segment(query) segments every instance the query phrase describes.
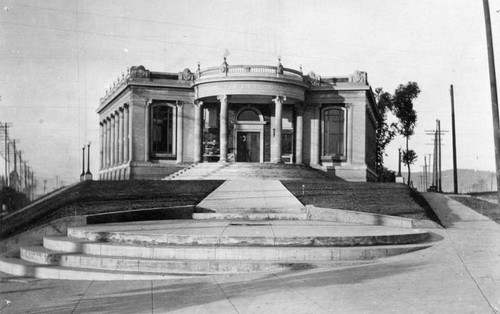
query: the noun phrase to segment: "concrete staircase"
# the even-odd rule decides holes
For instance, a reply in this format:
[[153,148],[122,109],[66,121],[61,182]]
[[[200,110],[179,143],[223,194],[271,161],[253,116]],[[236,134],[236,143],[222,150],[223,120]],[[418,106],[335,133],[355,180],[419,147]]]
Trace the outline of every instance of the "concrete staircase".
[[165,180],[258,180],[287,180],[322,179],[329,178],[326,173],[303,165],[280,164],[262,163],[201,163],[187,167],[165,178]]
[[273,221],[173,220],[85,226],[69,228],[67,236],[50,236],[44,238],[43,245],[22,247],[19,255],[5,255],[0,258],[0,271],[18,275],[57,279],[83,279],[87,280],[154,279],[179,278],[212,274],[264,271],[280,271],[290,269],[318,267],[342,267],[376,262],[380,258],[416,251],[431,246],[426,242],[430,236],[428,232],[411,229],[316,221]]

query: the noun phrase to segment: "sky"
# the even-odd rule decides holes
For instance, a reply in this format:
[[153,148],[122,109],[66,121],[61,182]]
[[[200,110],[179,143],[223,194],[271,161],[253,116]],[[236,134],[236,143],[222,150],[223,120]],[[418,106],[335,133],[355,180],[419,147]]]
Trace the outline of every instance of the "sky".
[[[409,144],[419,157],[413,169],[421,170],[426,156],[433,153],[432,138],[427,131],[435,129],[436,119],[440,119],[444,132],[442,151],[442,170],[452,168],[450,84],[454,84],[456,118],[457,158],[459,168],[495,171],[495,164],[485,27],[482,1],[458,0],[306,0],[225,0],[142,1],[122,0],[0,0],[0,122],[12,123],[10,132],[38,179],[47,179],[54,184],[56,176],[66,184],[77,181],[81,172],[82,146],[91,141],[91,172],[98,174],[99,126],[96,110],[106,89],[131,65],[143,65],[151,71],[181,72],[184,68],[195,69],[198,61],[202,68],[219,65],[226,48],[230,54],[227,60],[229,64],[253,64],[276,65],[280,55],[283,66],[296,69],[302,66],[305,74],[312,71],[322,76],[344,76],[356,70],[366,71],[371,88],[381,87],[392,94],[398,85],[413,81],[419,83],[421,94],[414,104],[417,112],[417,126]],[[490,0],[495,59],[500,62],[500,0]],[[397,149],[404,146],[404,138],[398,137],[386,148],[385,166],[396,171],[398,164]]]

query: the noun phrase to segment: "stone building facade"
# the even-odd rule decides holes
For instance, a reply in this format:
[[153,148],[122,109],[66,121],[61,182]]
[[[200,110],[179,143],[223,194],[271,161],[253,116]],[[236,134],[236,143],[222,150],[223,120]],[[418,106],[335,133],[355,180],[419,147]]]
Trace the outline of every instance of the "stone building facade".
[[202,70],[199,65],[194,73],[187,69],[178,73],[152,72],[141,66],[133,66],[117,80],[101,100],[97,112],[100,118],[100,168],[99,179],[104,180],[159,179],[170,173],[173,165],[206,162],[241,162],[305,164],[315,168],[334,173],[338,177],[353,181],[373,181],[376,177],[375,169],[376,155],[375,128],[380,116],[376,108],[375,100],[365,72],[356,71],[349,76],[337,77],[321,77],[313,72],[305,75],[300,71],[283,67],[280,61],[277,66],[249,65],[229,65],[224,57],[222,65]]

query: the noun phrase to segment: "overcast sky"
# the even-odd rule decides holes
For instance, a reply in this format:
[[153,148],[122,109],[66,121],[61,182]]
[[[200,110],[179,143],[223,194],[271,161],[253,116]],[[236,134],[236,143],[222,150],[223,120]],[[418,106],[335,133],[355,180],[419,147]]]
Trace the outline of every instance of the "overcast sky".
[[[432,138],[424,132],[435,128],[435,120],[440,118],[443,130],[451,130],[449,86],[454,83],[459,168],[495,170],[488,68],[482,1],[460,0],[376,0],[357,1],[331,0],[302,1],[286,0],[213,1],[207,0],[159,1],[97,0],[61,1],[0,0],[2,8],[0,12],[0,122],[12,122],[11,134],[39,178],[53,178],[57,175],[66,183],[77,181],[81,170],[81,145],[92,141],[91,171],[96,175],[98,168],[98,116],[95,111],[107,87],[130,66],[141,64],[153,71],[179,72],[187,67],[194,71],[199,60],[202,68],[220,64],[225,50],[229,50],[228,64],[256,64],[275,65],[281,55],[283,66],[298,69],[301,64],[305,73],[312,71],[323,76],[345,76],[356,70],[366,71],[372,88],[381,87],[392,93],[398,84],[416,80],[423,92],[414,105],[418,115],[416,134],[411,138],[410,145],[420,156],[413,170],[424,165],[424,156],[432,153]],[[497,65],[500,63],[500,0],[490,0]],[[399,137],[387,150],[386,166],[397,170],[397,148],[405,142]],[[451,132],[443,138],[443,169],[452,168]]]

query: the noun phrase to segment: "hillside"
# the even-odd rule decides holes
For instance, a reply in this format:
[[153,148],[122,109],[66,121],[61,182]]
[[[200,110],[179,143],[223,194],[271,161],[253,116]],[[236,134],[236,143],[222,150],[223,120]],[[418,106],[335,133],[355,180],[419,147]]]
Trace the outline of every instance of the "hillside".
[[[494,172],[469,169],[457,169],[458,177],[459,193],[482,192],[487,191],[496,190],[497,186]],[[453,170],[442,170],[442,186],[443,192],[453,192]],[[423,177],[423,172],[412,172],[411,175],[414,186],[420,191],[421,189],[419,182],[420,182],[420,177]],[[401,172],[406,182],[407,174],[406,172]],[[430,186],[431,178],[428,179]]]

